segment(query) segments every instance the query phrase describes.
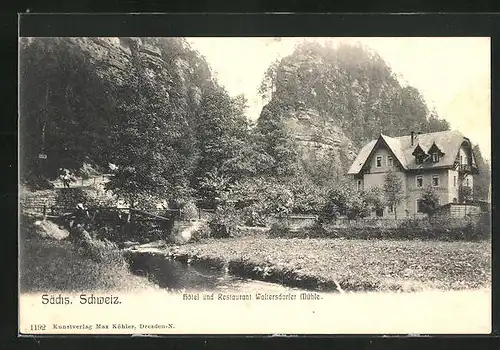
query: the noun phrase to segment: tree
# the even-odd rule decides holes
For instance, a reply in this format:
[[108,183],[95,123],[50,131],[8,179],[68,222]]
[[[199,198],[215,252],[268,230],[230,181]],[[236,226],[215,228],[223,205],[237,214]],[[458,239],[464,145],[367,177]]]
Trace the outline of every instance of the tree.
[[262,99],[270,99],[275,91],[277,82],[277,73],[280,61],[275,60],[268,68],[261,83],[259,87],[258,92],[261,96]]
[[378,187],[373,187],[363,193],[364,199],[368,206],[373,210],[382,210],[385,206],[385,200],[384,191],[382,188]]
[[142,69],[143,65],[136,59],[134,66],[134,70],[120,90],[121,103],[118,107],[120,122],[113,127],[110,138],[112,142],[109,161],[118,167],[113,176],[106,186],[118,196],[127,200],[130,205],[146,206],[156,199],[166,199],[182,202],[190,196],[190,192],[188,179],[193,167],[194,153],[185,115],[180,107],[173,101],[165,96],[164,91],[155,88],[151,81]]
[[489,194],[491,181],[491,167],[488,161],[483,158],[479,145],[473,145],[473,152],[475,157],[476,163],[478,170],[478,174],[474,176],[473,189],[473,195],[474,199],[479,200],[485,200],[489,198]]
[[[78,170],[84,163],[106,165],[103,155],[108,148],[110,126],[114,124],[114,99],[110,84],[101,78],[83,50],[79,46],[73,45],[70,38],[33,38],[20,41],[20,121],[20,133],[22,145],[20,150],[21,176],[32,174],[55,178],[59,168]],[[47,155],[44,169],[39,168],[39,152]]]
[[280,112],[280,107],[272,102],[264,107],[258,122],[255,140],[258,145],[260,145],[264,152],[272,158],[271,166],[268,170],[270,176],[289,176],[297,174],[301,169],[299,162],[299,156],[300,150],[295,140],[293,135],[286,125],[284,120],[275,114]]
[[213,182],[215,176],[223,176],[229,186],[248,177],[255,176],[266,171],[271,165],[273,160],[262,148],[249,128],[245,112],[247,102],[243,95],[231,98],[225,90],[218,86],[214,86],[205,92],[202,98],[199,109],[195,128],[196,132],[196,139],[195,146],[198,151],[198,162],[191,181],[192,186],[197,190],[199,197],[209,202],[214,201],[207,197],[206,188],[206,182]]
[[326,193],[325,188],[316,184],[306,176],[302,176],[294,176],[288,179],[286,179],[293,194],[294,202],[292,212],[304,214],[319,214],[326,203]]
[[470,186],[463,186],[463,185],[459,187],[458,194],[458,199],[460,203],[462,203],[472,200],[473,190]]
[[389,171],[384,178],[384,192],[386,200],[387,205],[392,206],[394,213],[395,219],[397,219],[397,206],[406,198],[403,187],[403,183],[400,177],[393,171]]
[[422,212],[426,213],[430,217],[432,216],[435,210],[439,205],[439,197],[434,187],[429,184],[425,189],[420,200],[420,203]]
[[216,208],[223,200],[231,190],[231,186],[233,182],[231,178],[219,171],[215,171],[208,173],[201,179],[198,190],[199,201],[199,205],[204,208]]

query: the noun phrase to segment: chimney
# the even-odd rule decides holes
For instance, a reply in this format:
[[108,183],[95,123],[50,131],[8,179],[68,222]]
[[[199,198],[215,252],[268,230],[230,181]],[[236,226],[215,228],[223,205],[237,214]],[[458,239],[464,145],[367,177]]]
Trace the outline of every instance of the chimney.
[[411,146],[415,145],[414,144],[415,132],[413,131],[411,131]]

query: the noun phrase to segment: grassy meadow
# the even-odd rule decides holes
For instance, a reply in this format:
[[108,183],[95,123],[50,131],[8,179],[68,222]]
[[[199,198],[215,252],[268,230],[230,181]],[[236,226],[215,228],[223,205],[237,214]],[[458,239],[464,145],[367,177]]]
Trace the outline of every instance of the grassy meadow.
[[247,271],[252,277],[275,282],[284,282],[292,280],[302,280],[319,287],[340,285],[341,289],[352,290],[396,291],[453,290],[488,288],[491,283],[491,251],[489,242],[462,242],[424,241],[317,239],[286,239],[259,237],[247,237],[234,239],[209,239],[187,245],[167,248],[174,257],[188,257],[192,259],[220,261]]

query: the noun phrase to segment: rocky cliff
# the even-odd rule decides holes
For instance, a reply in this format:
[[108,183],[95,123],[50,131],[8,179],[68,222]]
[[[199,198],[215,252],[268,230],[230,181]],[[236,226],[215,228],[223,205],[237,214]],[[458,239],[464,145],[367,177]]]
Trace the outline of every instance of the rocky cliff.
[[[157,89],[163,89],[167,97],[174,93],[183,95],[185,99],[190,98],[199,103],[203,86],[213,82],[207,65],[203,58],[196,53],[182,38],[149,38],[127,37],[105,37],[101,38],[95,37],[90,38],[84,37],[66,39],[68,44],[85,53],[88,60],[95,68],[98,75],[107,80],[121,84],[130,74],[133,68],[137,68],[150,79]],[[187,86],[199,72],[204,77],[204,81],[199,80],[192,86]]]
[[418,130],[423,132],[445,130],[449,128],[448,123],[429,113],[428,109],[418,91],[412,87],[402,86],[385,62],[376,54],[360,46],[342,45],[336,48],[312,43],[305,43],[300,46],[290,55],[273,64],[266,73],[260,91],[264,98],[268,100],[259,119],[258,123],[264,134],[268,131],[262,126],[273,121],[282,123],[295,142],[302,165],[311,173],[323,172],[323,176],[336,177],[344,174],[359,149],[368,141],[382,133],[395,136],[406,134],[413,130]]
[[319,111],[313,108],[301,107],[298,110],[289,112],[288,118],[286,121],[286,125],[293,134],[296,140],[302,147],[305,158],[318,157],[324,157],[327,153],[334,154],[341,152],[349,159],[354,159],[356,155],[356,149],[349,138],[345,135],[341,128],[333,123],[323,116],[320,115]]

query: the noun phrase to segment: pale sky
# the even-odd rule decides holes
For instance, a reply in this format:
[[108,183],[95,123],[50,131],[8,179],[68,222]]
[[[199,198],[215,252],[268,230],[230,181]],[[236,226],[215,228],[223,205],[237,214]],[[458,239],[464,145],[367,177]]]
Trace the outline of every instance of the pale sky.
[[318,42],[334,46],[341,42],[350,43],[360,43],[364,46],[378,52],[395,73],[399,76],[401,83],[412,85],[421,92],[430,110],[434,109],[451,124],[451,129],[460,131],[474,143],[479,143],[484,158],[491,159],[490,113],[490,38],[469,38],[187,38],[188,42],[206,58],[218,80],[232,96],[244,94],[249,101],[248,118],[257,119],[262,107],[262,101],[258,93],[258,88],[266,70],[274,60],[290,55],[297,44],[305,40]]

